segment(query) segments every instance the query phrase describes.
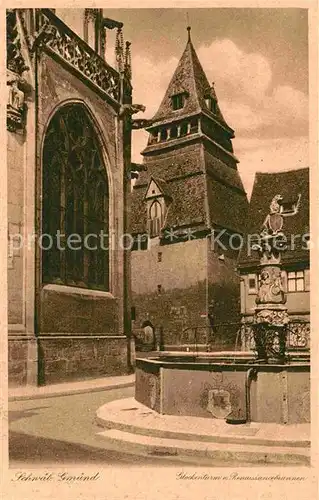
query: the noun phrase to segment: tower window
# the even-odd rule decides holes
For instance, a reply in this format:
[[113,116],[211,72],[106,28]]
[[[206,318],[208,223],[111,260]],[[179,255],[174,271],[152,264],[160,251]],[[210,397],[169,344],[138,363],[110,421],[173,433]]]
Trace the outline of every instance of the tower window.
[[157,290],[160,295],[162,291],[162,285],[158,284],[160,285],[157,285]]
[[209,97],[205,99],[205,101],[206,105],[209,110],[210,111],[215,114],[216,114],[217,110],[217,104],[216,100],[211,97]]
[[160,133],[160,139],[161,141],[165,141],[167,138],[167,131],[166,129],[162,129]]
[[181,124],[180,131],[180,136],[182,136],[187,135],[187,131],[188,129],[187,122],[186,124],[185,122]]
[[170,136],[171,139],[173,139],[177,138],[177,126],[172,126]]
[[158,262],[162,262],[162,252],[158,252]]
[[172,104],[173,110],[183,109],[185,102],[185,93],[181,93],[173,96],[172,97]]
[[159,235],[162,223],[162,208],[160,203],[156,200],[152,203],[152,204],[150,208],[149,215],[149,221],[150,237],[154,237]]

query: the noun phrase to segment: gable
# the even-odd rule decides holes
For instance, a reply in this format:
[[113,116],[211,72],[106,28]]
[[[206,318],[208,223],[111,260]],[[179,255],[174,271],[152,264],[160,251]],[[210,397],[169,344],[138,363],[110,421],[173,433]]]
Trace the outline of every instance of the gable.
[[151,179],[145,195],[145,199],[147,199],[159,196],[163,196],[163,193],[157,184],[154,179]]

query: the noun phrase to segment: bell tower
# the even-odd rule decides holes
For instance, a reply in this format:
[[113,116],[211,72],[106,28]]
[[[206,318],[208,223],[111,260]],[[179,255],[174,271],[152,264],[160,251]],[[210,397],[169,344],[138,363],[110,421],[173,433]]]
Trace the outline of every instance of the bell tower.
[[[192,265],[194,270],[200,265],[201,271],[197,273],[197,278],[205,283],[206,290],[194,322],[199,324],[208,313],[208,305],[213,300],[218,309],[218,287],[228,288],[230,295],[234,294],[230,285],[234,282],[239,286],[235,270],[236,252],[212,248],[209,242],[211,232],[224,231],[223,241],[228,241],[233,234],[243,234],[248,204],[247,199],[237,167],[238,161],[234,153],[232,143],[234,132],[226,122],[220,109],[214,83],[209,83],[192,43],[190,27],[187,27],[188,35],[186,46],[157,111],[146,128],[149,135],[147,144],[143,152],[145,170],[141,172],[133,190],[132,199],[132,232],[135,237],[142,234],[148,234],[149,248],[157,245],[171,254],[169,260],[171,273],[182,272],[180,266],[187,266],[191,259],[192,247],[201,248],[197,260]],[[153,203],[161,203],[162,208],[160,222],[152,223],[151,195]],[[173,279],[162,276],[166,283],[158,283],[161,291],[180,287]],[[142,275],[141,268],[134,278],[134,260],[138,260],[138,251],[133,253],[133,289],[139,290],[139,281]],[[158,231],[149,231],[155,225],[161,224]],[[178,253],[177,248],[181,250],[177,261],[171,255]],[[149,272],[150,288],[156,289],[156,284],[151,285],[152,277]],[[229,318],[226,305],[222,317]],[[183,282],[184,292],[188,285],[185,280],[176,279]],[[191,280],[193,286],[196,282],[195,275]],[[165,260],[163,252],[161,270]],[[152,192],[151,185],[158,186]],[[228,299],[223,298],[225,305]]]

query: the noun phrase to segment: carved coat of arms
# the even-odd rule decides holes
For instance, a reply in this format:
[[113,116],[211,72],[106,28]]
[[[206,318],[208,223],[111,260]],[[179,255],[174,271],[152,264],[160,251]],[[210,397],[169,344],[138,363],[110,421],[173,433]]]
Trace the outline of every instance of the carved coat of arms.
[[223,389],[213,389],[208,391],[208,399],[207,410],[216,418],[222,419],[227,417],[231,413],[232,409],[230,401],[230,393]]

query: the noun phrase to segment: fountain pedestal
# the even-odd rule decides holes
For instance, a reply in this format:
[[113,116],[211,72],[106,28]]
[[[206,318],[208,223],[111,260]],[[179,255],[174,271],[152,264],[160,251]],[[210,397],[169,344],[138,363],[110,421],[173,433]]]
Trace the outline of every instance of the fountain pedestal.
[[270,212],[266,218],[260,235],[260,239],[259,243],[255,245],[255,250],[258,250],[260,254],[260,279],[253,324],[254,339],[257,353],[257,362],[276,362],[285,363],[287,359],[286,354],[287,326],[290,321],[286,306],[286,295],[282,281],[281,260],[281,254],[285,247],[286,238],[282,231],[283,223],[283,217],[280,213],[280,202],[282,199],[281,195],[276,195],[272,201],[270,207]]
[[286,354],[287,330],[287,325],[289,322],[289,316],[287,310],[284,306],[279,305],[275,307],[271,304],[255,308],[254,325],[253,323],[254,338],[257,354],[257,362],[262,361],[266,363],[271,362],[276,362],[285,363],[287,359]]

